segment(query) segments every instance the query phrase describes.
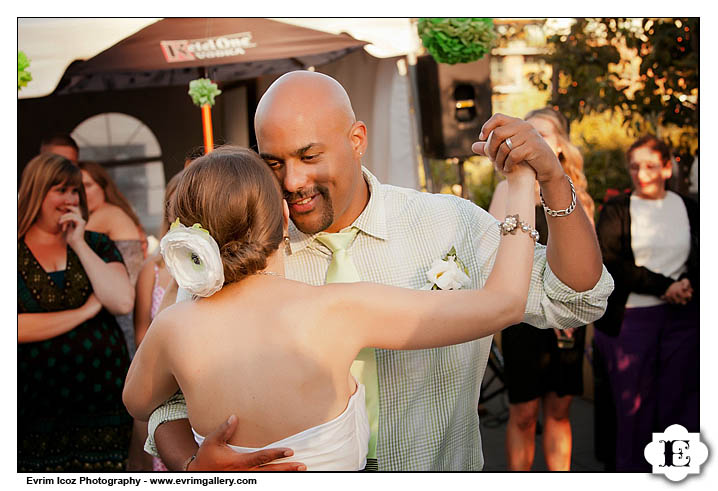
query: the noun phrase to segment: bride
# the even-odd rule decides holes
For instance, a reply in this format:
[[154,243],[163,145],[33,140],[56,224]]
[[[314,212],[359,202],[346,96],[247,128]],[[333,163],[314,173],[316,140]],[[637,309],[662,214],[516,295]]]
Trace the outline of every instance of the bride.
[[420,291],[367,283],[347,283],[313,286],[284,278],[284,256],[280,249],[288,224],[288,208],[275,177],[258,155],[248,149],[224,147],[198,159],[185,170],[173,203],[177,223],[163,240],[163,252],[166,263],[181,286],[190,288],[197,300],[177,303],[156,317],[139,348],[128,373],[122,399],[134,418],[147,421],[152,411],[180,388],[186,397],[190,423],[198,441],[236,413],[240,422],[228,443],[239,452],[250,452],[266,446],[294,448],[292,460],[304,462],[309,470],[360,470],[365,464],[369,434],[363,388],[349,373],[352,362],[363,347],[405,350],[430,348],[465,342],[486,336],[522,320],[527,298],[534,248],[531,231],[534,218],[533,195],[535,172],[525,164],[516,165],[506,176],[510,186],[505,213],[525,219],[511,235],[506,233],[517,224],[507,218],[494,268],[482,290]]

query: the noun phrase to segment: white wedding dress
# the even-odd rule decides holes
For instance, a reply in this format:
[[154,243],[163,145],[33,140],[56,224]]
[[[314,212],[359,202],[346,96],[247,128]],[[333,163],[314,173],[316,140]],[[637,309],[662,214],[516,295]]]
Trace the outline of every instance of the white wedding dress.
[[[363,384],[357,384],[357,389],[351,397],[345,410],[337,417],[329,421],[278,441],[261,448],[251,448],[228,445],[239,453],[248,453],[269,448],[284,447],[291,448],[294,452],[293,456],[274,461],[271,463],[292,462],[300,462],[306,465],[308,471],[354,471],[363,469],[366,464],[370,432],[365,402],[365,390]],[[204,441],[204,437],[200,435],[193,429],[195,439],[199,446]]]

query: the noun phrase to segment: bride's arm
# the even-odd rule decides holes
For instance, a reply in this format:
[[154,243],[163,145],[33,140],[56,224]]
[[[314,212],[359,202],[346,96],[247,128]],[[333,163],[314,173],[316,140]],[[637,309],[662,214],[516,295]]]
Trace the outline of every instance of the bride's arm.
[[171,370],[168,354],[172,343],[167,339],[172,330],[172,317],[170,312],[162,311],[154,320],[150,326],[132,361],[127,375],[123,392],[123,401],[130,414],[136,419],[147,422],[153,411],[178,390],[178,385]]
[[[477,290],[441,291],[418,291],[365,283],[331,285],[332,295],[330,318],[336,316],[342,319],[342,325],[351,331],[344,333],[354,338],[360,345],[392,349],[420,349],[460,343],[484,337],[522,320],[527,299],[534,252],[534,242],[528,233],[519,230],[515,234],[502,235],[493,269],[483,289]],[[534,226],[534,171],[527,167],[522,167],[509,174],[506,207],[506,215],[518,214],[521,220]]]

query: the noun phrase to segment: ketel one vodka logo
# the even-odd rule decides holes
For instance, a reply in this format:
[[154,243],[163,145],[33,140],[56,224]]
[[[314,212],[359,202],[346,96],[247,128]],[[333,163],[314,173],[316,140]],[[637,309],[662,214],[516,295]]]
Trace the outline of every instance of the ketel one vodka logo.
[[216,37],[190,40],[181,40],[159,41],[165,58],[168,63],[192,61],[196,60],[211,59],[241,55],[246,54],[246,49],[256,47],[256,44],[252,40],[252,36],[251,32],[242,32],[244,33],[230,34]]
[[646,459],[652,466],[652,472],[663,474],[672,481],[681,481],[689,474],[699,474],[701,465],[707,460],[708,452],[707,446],[701,442],[699,433],[690,433],[681,425],[675,424],[668,427],[664,433],[653,433],[653,441],[644,448],[644,455]]

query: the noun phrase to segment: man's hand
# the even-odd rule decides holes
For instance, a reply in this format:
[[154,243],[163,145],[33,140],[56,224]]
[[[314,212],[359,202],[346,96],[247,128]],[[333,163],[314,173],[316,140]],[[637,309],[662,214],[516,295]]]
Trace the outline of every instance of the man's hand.
[[686,277],[684,279],[676,281],[672,283],[661,298],[670,303],[675,304],[686,305],[691,300],[693,292],[690,282]]
[[[558,159],[551,148],[534,128],[524,120],[497,113],[490,118],[482,127],[479,139],[486,142],[477,142],[472,145],[472,149],[475,153],[488,157],[500,173],[509,174],[517,164],[524,162],[533,168],[539,183],[552,180],[563,176],[564,172]],[[510,138],[510,145],[506,140]]]
[[[519,163],[523,162],[532,168],[535,173],[546,205],[555,211],[567,208],[572,201],[572,191],[561,164],[551,148],[536,130],[528,122],[501,114],[494,114],[483,126],[478,139],[487,141],[475,142],[471,149],[478,154],[490,158],[499,171],[506,173],[515,169],[521,171]],[[546,257],[551,270],[563,284],[578,292],[587,291],[595,287],[601,277],[603,267],[600,249],[593,225],[578,202],[575,211],[566,216],[557,217],[546,215],[549,230]]]
[[286,448],[277,448],[262,450],[250,453],[240,453],[233,450],[226,444],[237,428],[237,417],[233,414],[228,420],[206,438],[198,450],[195,458],[188,467],[187,471],[302,471],[307,469],[304,464],[296,462],[284,462],[276,464],[270,464],[275,460],[292,456],[293,450]]

